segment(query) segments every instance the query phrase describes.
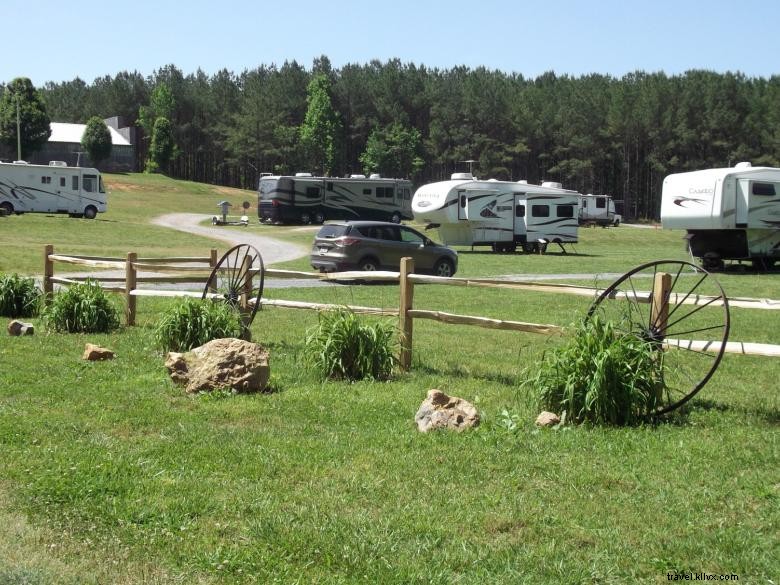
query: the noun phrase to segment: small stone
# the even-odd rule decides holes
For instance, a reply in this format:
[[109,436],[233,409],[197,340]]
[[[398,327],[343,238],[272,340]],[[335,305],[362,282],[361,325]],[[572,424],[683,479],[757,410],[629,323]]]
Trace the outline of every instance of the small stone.
[[91,343],[87,343],[82,358],[83,360],[94,361],[110,360],[115,357],[115,353],[111,350]]
[[556,425],[561,422],[560,418],[557,414],[547,411],[542,411],[538,416],[535,422],[536,425],[542,427],[551,427]]

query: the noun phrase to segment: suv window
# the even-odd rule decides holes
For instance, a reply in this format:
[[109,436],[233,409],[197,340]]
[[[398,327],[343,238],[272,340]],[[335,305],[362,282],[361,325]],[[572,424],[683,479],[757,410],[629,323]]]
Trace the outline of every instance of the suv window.
[[349,232],[349,226],[339,225],[323,225],[317,234],[318,238],[334,239],[342,236]]
[[405,243],[412,243],[420,245],[424,243],[424,240],[422,236],[416,232],[407,228],[400,228],[401,241]]

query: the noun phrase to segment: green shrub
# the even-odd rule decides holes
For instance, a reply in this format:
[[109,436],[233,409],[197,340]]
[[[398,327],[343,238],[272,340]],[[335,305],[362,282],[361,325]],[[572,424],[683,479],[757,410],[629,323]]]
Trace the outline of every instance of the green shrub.
[[652,344],[633,335],[617,333],[615,324],[595,315],[575,327],[574,335],[562,346],[546,354],[540,367],[528,383],[536,390],[541,408],[558,413],[566,412],[568,419],[576,423],[589,422],[597,424],[627,425],[641,422],[654,412],[663,388],[662,367],[662,353],[656,350]]
[[155,331],[155,339],[158,346],[165,351],[186,351],[204,344],[214,339],[230,337],[240,337],[243,331],[240,315],[236,310],[226,303],[191,298],[187,298],[178,302],[164,313]]
[[0,275],[0,315],[13,318],[22,317],[31,317],[37,315],[40,307],[41,291],[36,285],[34,279],[16,274]]
[[97,282],[88,280],[83,283],[72,285],[67,288],[56,293],[43,315],[48,328],[52,329],[58,332],[81,333],[103,333],[112,331],[118,328],[120,323],[119,311],[109,298],[107,294]]
[[395,328],[386,323],[378,322],[371,324],[365,323],[352,312],[346,309],[320,313],[318,325],[307,332],[306,345],[306,354],[310,363],[322,378],[346,379],[352,381],[364,379],[389,379],[397,359],[395,354],[396,344]]

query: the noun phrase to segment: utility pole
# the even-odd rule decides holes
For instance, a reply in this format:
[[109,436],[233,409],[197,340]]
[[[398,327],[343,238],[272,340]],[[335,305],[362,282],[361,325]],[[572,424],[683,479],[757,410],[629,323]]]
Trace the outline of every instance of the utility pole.
[[16,92],[16,103],[17,125],[17,160],[22,160],[21,148],[20,111],[20,107],[19,96]]

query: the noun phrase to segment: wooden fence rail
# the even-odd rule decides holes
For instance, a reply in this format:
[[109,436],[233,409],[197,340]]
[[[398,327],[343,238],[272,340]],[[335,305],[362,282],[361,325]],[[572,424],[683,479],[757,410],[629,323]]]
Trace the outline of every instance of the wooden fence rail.
[[[413,259],[403,258],[399,272],[388,271],[320,273],[267,268],[264,272],[266,277],[305,279],[345,282],[354,281],[370,281],[399,282],[399,309],[318,303],[260,298],[263,306],[322,311],[346,308],[358,313],[399,317],[400,361],[402,369],[410,369],[412,361],[414,319],[425,319],[447,324],[478,326],[493,329],[527,332],[545,335],[558,334],[565,330],[558,325],[538,324],[414,308],[414,288],[416,284],[523,290],[597,298],[605,289],[570,284],[445,277],[415,274]],[[209,274],[217,264],[217,251],[213,248],[207,257],[139,258],[136,253],[129,253],[125,259],[105,257],[55,254],[53,246],[46,245],[44,255],[44,302],[51,298],[54,284],[72,285],[90,279],[103,283],[123,282],[125,286],[104,286],[105,290],[126,295],[126,325],[135,325],[137,297],[203,297],[202,291],[139,289],[138,284],[188,283],[205,285]],[[657,278],[652,291],[633,291],[629,294],[620,292],[615,297],[646,303],[653,302],[654,311],[661,311],[656,317],[663,320],[663,312],[669,304],[685,304],[718,306],[722,304],[711,297],[668,295],[663,294],[664,281]],[[59,277],[54,273],[54,262],[98,268],[111,268],[125,271],[123,276]],[[740,342],[728,342],[724,351],[738,354],[780,357],[780,345]],[[770,310],[780,310],[780,300],[735,297],[727,299],[730,307]],[[666,345],[702,351],[719,352],[720,344],[716,342],[668,339]],[[163,273],[155,276],[138,276],[139,269]],[[259,271],[246,267],[250,282]],[[208,293],[207,298],[222,299],[219,293]],[[176,276],[167,273],[185,274]],[[658,300],[667,297],[663,303]]]

